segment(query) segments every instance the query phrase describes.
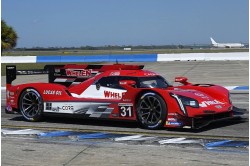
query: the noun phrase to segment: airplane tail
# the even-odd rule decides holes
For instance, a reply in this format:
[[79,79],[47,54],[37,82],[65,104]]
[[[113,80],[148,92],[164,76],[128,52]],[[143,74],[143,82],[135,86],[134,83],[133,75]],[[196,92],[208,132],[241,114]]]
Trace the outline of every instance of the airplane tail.
[[212,37],[210,37],[211,41],[213,45],[216,44],[217,44],[217,41],[216,43]]

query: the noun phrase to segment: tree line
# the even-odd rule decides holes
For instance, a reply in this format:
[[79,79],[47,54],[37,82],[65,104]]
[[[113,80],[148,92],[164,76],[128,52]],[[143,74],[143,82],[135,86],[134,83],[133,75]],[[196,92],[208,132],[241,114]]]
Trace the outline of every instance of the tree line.
[[4,50],[11,49],[15,47],[17,43],[17,39],[18,37],[16,32],[11,26],[7,25],[5,21],[3,20],[1,20],[1,45],[2,51]]
[[142,45],[134,46],[129,45],[115,46],[108,45],[106,46],[89,46],[71,47],[39,47],[25,48],[27,47],[20,48],[16,48],[12,50],[21,51],[47,51],[66,50],[73,50],[77,51],[84,50],[124,50],[124,48],[131,48],[131,50],[150,49],[189,49],[206,48],[210,48],[210,45],[155,45],[147,46]]

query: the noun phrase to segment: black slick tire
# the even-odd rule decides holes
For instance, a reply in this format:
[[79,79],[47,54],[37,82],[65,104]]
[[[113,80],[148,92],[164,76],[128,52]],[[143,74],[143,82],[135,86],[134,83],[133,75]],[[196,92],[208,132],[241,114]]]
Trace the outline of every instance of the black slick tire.
[[143,128],[152,129],[157,129],[162,128],[166,120],[167,114],[167,106],[165,102],[161,96],[156,93],[152,92],[147,92],[143,94],[142,94],[139,99],[137,105],[136,114],[137,112],[137,119],[140,124]]
[[39,121],[42,119],[42,115],[44,106],[43,105],[43,101],[41,95],[36,90],[32,88],[27,88],[29,89],[24,90],[21,95],[20,97],[19,104],[19,108],[21,113],[25,119],[25,120],[34,122],[35,121]]

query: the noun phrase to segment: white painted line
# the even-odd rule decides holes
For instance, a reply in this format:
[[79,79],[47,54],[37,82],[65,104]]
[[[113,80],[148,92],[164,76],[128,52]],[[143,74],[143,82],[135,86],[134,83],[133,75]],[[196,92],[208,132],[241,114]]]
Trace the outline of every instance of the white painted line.
[[195,61],[193,60],[200,61],[211,61],[218,60],[216,61],[234,60],[249,60],[249,53],[247,52],[235,52],[231,53],[189,53],[171,54],[158,54],[157,57],[157,61]]
[[135,141],[139,141],[146,140],[155,139],[155,137],[143,137],[143,135],[135,135],[131,136],[128,136],[116,138],[113,140],[118,141],[132,141],[130,140]]
[[143,135],[134,135],[130,136],[127,136],[123,137],[115,138],[114,141],[127,141],[141,138]]
[[225,86],[223,87],[230,91],[231,90],[235,89],[235,88],[239,86]]
[[166,144],[178,144],[193,143],[200,143],[200,141],[198,140],[186,140],[186,138],[172,138],[174,139],[170,139],[158,141],[161,145]]
[[187,138],[175,138],[171,139],[163,140],[159,141],[160,144],[165,144],[174,143],[185,140]]
[[19,130],[15,130],[1,129],[1,133],[5,135],[33,135],[41,133],[42,131],[30,129]]
[[137,138],[131,140],[136,141],[148,140],[155,139],[155,137],[140,137],[142,138]]
[[1,59],[1,63],[36,63],[36,56],[2,56]]

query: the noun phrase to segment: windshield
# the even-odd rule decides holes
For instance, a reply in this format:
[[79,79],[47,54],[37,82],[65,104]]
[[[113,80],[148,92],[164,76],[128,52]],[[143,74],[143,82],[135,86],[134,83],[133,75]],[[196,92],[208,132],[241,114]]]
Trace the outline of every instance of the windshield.
[[170,85],[169,84],[163,77],[159,76],[156,76],[152,77],[140,77],[138,78],[139,82],[139,88],[166,88]]

